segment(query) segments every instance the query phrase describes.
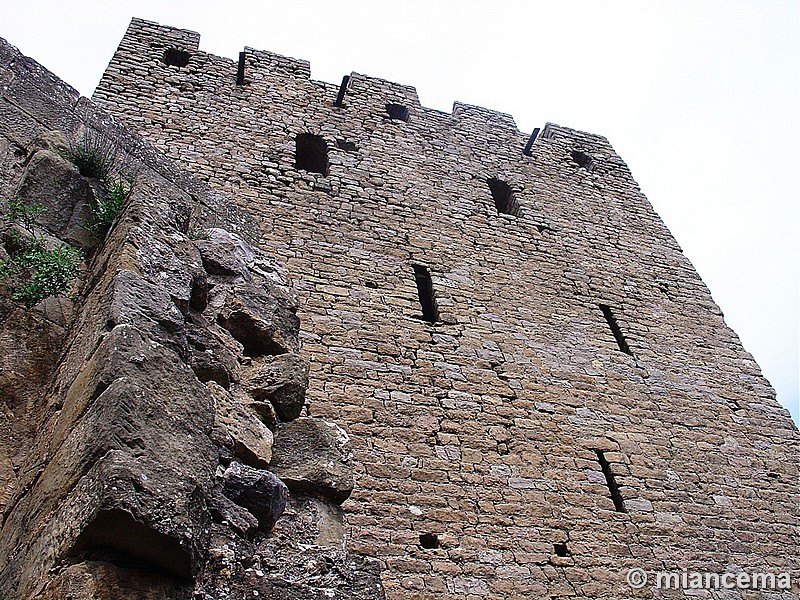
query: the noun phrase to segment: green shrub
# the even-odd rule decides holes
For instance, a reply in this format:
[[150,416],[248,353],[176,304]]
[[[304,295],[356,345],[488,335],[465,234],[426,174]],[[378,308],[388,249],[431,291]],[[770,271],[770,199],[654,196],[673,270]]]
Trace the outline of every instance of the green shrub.
[[6,218],[7,222],[19,224],[26,232],[25,236],[12,229],[9,234],[14,244],[8,259],[0,261],[0,278],[13,280],[12,299],[29,309],[48,297],[63,295],[69,288],[71,281],[75,278],[81,257],[80,251],[60,243],[51,250],[46,249],[44,239],[35,231],[35,218],[45,210],[40,206],[27,207],[18,199],[10,200]]
[[103,236],[110,228],[120,211],[123,204],[132,190],[132,182],[127,184],[120,181],[112,180],[107,183],[110,187],[108,192],[98,197],[91,207],[92,214],[91,221],[86,227],[89,231]]

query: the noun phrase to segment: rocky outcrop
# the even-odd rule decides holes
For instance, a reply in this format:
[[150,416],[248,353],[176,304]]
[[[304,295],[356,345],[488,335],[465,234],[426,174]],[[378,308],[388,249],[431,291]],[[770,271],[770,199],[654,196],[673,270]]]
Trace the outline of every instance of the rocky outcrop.
[[301,418],[292,422],[278,425],[270,468],[284,481],[291,490],[303,493],[317,494],[338,504],[344,502],[350,495],[354,487],[351,456],[348,437],[345,432],[334,423],[312,418]]
[[[347,554],[341,502],[353,487],[345,434],[335,426],[302,417],[309,365],[299,351],[297,303],[279,259],[254,250],[249,242],[255,225],[229,209],[227,203],[126,131],[118,128],[53,76],[0,40],[0,67],[11,83],[3,88],[0,151],[2,205],[15,197],[47,207],[35,224],[44,237],[82,247],[85,258],[70,298],[50,298],[27,311],[10,301],[7,285],[0,290],[1,406],[6,425],[0,439],[0,597],[8,600],[74,598],[142,599],[315,598],[382,598],[377,564]],[[84,177],[59,154],[53,141],[76,137],[79,131],[110,137],[125,160],[119,175],[136,181],[108,235],[96,235],[86,228],[88,205],[104,192],[102,182]],[[319,467],[332,452],[337,456],[335,470]]]

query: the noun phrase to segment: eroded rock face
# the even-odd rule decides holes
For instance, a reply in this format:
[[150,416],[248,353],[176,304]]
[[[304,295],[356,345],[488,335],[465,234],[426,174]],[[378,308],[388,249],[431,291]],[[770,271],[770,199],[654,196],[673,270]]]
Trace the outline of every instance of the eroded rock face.
[[297,332],[299,328],[299,321],[295,313],[296,307],[273,294],[273,285],[259,286],[246,283],[238,283],[227,293],[224,305],[217,315],[217,322],[242,344],[245,355],[253,357],[281,354],[298,351]]
[[253,249],[237,236],[223,229],[215,227],[205,230],[206,238],[198,240],[194,243],[200,252],[205,270],[209,275],[240,277],[246,281],[250,281],[250,272],[247,266],[253,263],[255,256]]
[[273,406],[278,417],[283,421],[291,421],[300,416],[305,400],[305,392],[308,386],[308,373],[309,369],[308,360],[297,354],[284,354],[276,356],[270,356],[258,361],[253,361],[252,366],[245,368],[245,388],[252,398],[258,401],[269,401]]
[[235,503],[246,510],[256,518],[260,529],[264,531],[270,531],[284,511],[288,494],[288,490],[285,484],[275,475],[269,471],[250,467],[234,461],[222,474],[222,493]]
[[292,491],[310,494],[318,494],[336,503],[340,504],[350,496],[354,485],[352,466],[352,458],[346,433],[334,423],[318,419],[305,417],[279,425],[276,432],[270,469],[280,477]]
[[[227,208],[224,200],[188,177],[131,134],[109,124],[100,113],[75,113],[76,93],[0,40],[0,66],[16,70],[12,85],[3,88],[15,113],[0,122],[0,200],[6,204],[10,192],[49,207],[39,225],[53,241],[68,241],[90,249],[75,301],[53,298],[26,312],[9,301],[6,287],[0,285],[1,407],[5,425],[0,437],[0,598],[11,600],[47,599],[218,600],[263,597],[321,598],[336,588],[338,598],[382,598],[377,566],[344,553],[344,515],[332,499],[345,488],[348,449],[321,434],[299,446],[310,461],[317,440],[322,454],[340,456],[336,471],[307,479],[304,498],[292,498],[286,485],[272,469],[274,433],[302,414],[309,366],[298,353],[297,302],[278,259],[255,251],[234,229],[253,232],[256,228]],[[87,204],[97,193],[98,182],[84,179],[73,166],[52,151],[56,141],[74,135],[78,126],[113,132],[137,180],[121,214],[104,240],[84,238]],[[189,240],[189,228],[203,231],[203,214],[189,222],[199,205],[218,227],[208,229],[205,239]]]
[[257,413],[241,401],[240,396],[232,394],[213,382],[208,382],[208,386],[215,398],[215,424],[223,429],[225,434],[230,441],[226,443],[237,458],[254,467],[265,468],[269,465],[272,455],[273,435],[271,431],[260,419]]
[[41,225],[66,242],[85,248],[90,247],[96,242],[85,226],[91,216],[90,207],[97,196],[103,192],[101,182],[82,177],[78,171],[77,167],[55,152],[48,150],[38,150],[31,158],[25,170],[17,194],[28,206],[38,205],[44,208],[44,212],[36,219]]

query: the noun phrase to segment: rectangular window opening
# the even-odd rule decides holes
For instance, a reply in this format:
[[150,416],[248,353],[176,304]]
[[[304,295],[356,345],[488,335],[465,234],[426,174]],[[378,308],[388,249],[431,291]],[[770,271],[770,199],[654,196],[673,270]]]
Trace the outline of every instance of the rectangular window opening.
[[616,512],[626,513],[625,505],[609,463],[602,450],[595,450],[596,455],[607,484]]
[[428,267],[421,265],[413,265],[414,272],[417,289],[422,311],[422,318],[430,323],[436,323],[439,319],[438,310],[436,304],[431,277]]
[[607,322],[618,345],[620,351],[632,356],[634,356],[609,306],[604,304],[598,304]]

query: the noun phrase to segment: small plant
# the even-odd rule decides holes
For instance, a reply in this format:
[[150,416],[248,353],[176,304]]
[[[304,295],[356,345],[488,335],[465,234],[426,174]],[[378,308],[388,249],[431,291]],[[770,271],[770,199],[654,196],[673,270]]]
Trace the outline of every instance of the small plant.
[[68,148],[63,153],[64,157],[76,165],[82,176],[101,180],[103,191],[96,196],[89,207],[91,211],[89,222],[84,224],[84,228],[93,233],[102,236],[108,231],[116,218],[133,187],[133,177],[126,181],[119,178],[120,171],[124,170],[129,156],[125,155],[120,159],[119,149],[121,141],[118,131],[109,123],[101,123],[98,128],[87,125],[90,120],[88,115],[84,120],[81,137],[71,137]]
[[99,132],[85,126],[82,136],[79,140],[71,139],[69,145],[64,154],[67,159],[76,165],[81,175],[86,177],[107,180],[117,165],[118,161],[117,146],[114,138],[106,131]]
[[110,180],[106,183],[110,188],[108,192],[98,197],[91,207],[92,215],[91,222],[85,227],[90,231],[97,234],[105,234],[110,228],[118,214],[123,204],[132,190],[133,182],[126,183],[116,180]]
[[29,309],[48,297],[63,295],[69,288],[71,281],[75,278],[81,255],[77,249],[61,244],[56,245],[52,250],[47,250],[44,238],[35,231],[35,218],[45,210],[40,206],[25,207],[19,199],[10,200],[5,218],[8,222],[20,225],[28,235],[24,236],[12,228],[9,234],[14,247],[10,253],[10,258],[0,261],[0,279],[14,279],[12,299]]

